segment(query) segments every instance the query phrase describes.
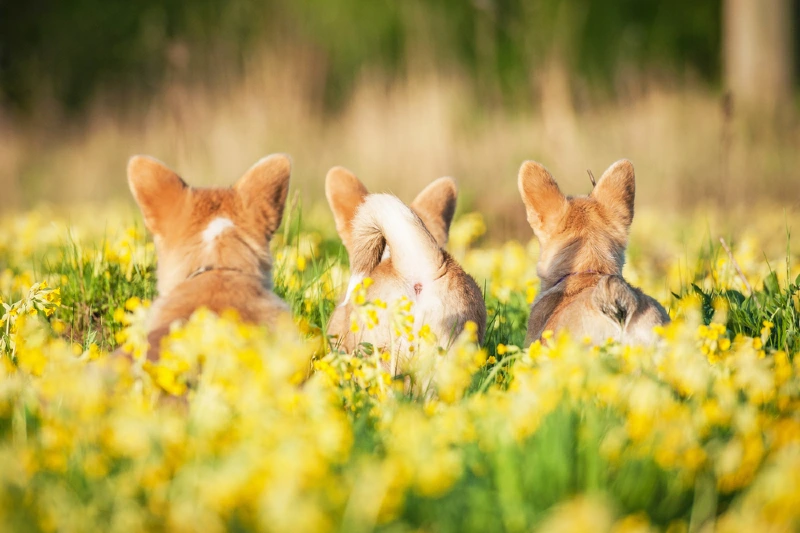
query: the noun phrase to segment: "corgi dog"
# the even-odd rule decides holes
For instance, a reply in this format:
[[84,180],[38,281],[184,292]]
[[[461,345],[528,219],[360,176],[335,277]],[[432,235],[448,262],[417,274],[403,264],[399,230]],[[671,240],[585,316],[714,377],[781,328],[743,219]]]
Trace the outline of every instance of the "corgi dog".
[[588,196],[565,197],[550,173],[539,162],[527,161],[522,164],[518,177],[518,187],[527,212],[527,219],[539,241],[540,252],[537,268],[542,288],[532,304],[525,345],[539,339],[544,331],[566,330],[578,338],[590,338],[593,343],[600,344],[611,338],[630,344],[654,342],[653,326],[669,323],[669,315],[656,300],[626,282],[622,276],[626,245],[634,212],[635,178],[633,165],[628,160],[619,160],[607,169]]
[[290,159],[286,155],[275,154],[262,159],[252,167],[230,188],[208,189],[190,187],[174,172],[157,160],[144,156],[134,156],[129,162],[127,172],[130,190],[142,213],[146,228],[152,233],[157,253],[157,297],[150,311],[148,327],[148,360],[158,360],[160,342],[174,322],[188,319],[197,308],[205,307],[216,313],[234,309],[245,322],[273,325],[281,315],[289,316],[289,308],[272,290],[270,239],[280,224],[287,196],[291,167]]
[[[456,205],[457,187],[452,178],[440,178],[426,187],[409,206],[391,194],[371,194],[355,175],[341,167],[334,167],[326,176],[326,195],[334,216],[337,231],[349,256],[351,276],[346,295],[334,312],[328,324],[328,334],[334,338],[333,344],[349,352],[362,342],[371,343],[376,350],[392,350],[389,372],[395,376],[398,370],[398,353],[404,345],[403,339],[393,335],[390,312],[392,304],[404,297],[413,303],[414,332],[425,324],[436,335],[439,345],[446,348],[470,320],[478,327],[478,337],[481,342],[486,328],[486,309],[482,294],[477,284],[444,249]],[[366,300],[373,301],[379,299],[389,307],[380,311],[377,328],[359,327],[357,332],[351,331],[351,319],[354,309],[353,292],[367,277],[373,281],[366,289]]]

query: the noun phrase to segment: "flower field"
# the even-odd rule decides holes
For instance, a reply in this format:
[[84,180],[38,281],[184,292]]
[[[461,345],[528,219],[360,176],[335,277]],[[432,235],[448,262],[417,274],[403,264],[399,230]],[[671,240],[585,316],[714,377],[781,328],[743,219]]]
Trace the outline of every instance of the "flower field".
[[[664,304],[674,319],[653,347],[589,346],[583,340],[545,333],[546,341],[521,350],[529,306],[538,292],[535,242],[484,243],[485,222],[479,214],[464,214],[453,223],[449,249],[484,290],[490,318],[484,346],[476,345],[474,328],[467,328],[445,359],[435,347],[437,340],[421,331],[413,340],[416,354],[409,376],[428,364],[437,367],[436,394],[419,397],[381,368],[383,354],[363,345],[355,354],[328,352],[323,327],[348,281],[347,261],[325,208],[289,212],[273,242],[275,291],[291,305],[295,322],[271,331],[201,311],[170,333],[157,364],[144,362],[144,318],[154,294],[155,251],[132,209],[111,208],[68,216],[42,209],[0,218],[0,521],[3,531],[203,531],[430,531],[677,532],[794,531],[800,527],[800,356],[800,262],[791,242],[789,215],[766,210],[746,223],[725,226],[713,215],[674,217],[643,211],[634,220],[625,276]],[[121,344],[137,355],[132,362],[107,355]],[[395,305],[395,327],[402,331],[409,305]],[[374,303],[361,299],[359,311],[369,316]]]

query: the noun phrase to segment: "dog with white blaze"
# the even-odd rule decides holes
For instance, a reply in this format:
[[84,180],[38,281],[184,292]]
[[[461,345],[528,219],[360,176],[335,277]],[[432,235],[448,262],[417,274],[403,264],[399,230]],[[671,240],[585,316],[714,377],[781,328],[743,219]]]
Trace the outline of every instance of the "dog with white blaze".
[[[412,329],[415,336],[424,325],[435,335],[439,346],[446,350],[468,321],[475,323],[480,342],[486,328],[486,308],[479,286],[444,249],[455,208],[457,192],[455,181],[450,178],[440,178],[424,189],[409,206],[390,194],[370,194],[364,185],[349,171],[341,167],[334,167],[326,176],[326,195],[334,216],[337,230],[349,255],[351,276],[347,292],[328,323],[328,332],[335,347],[350,351],[362,343],[370,343],[376,350],[391,351],[390,372],[395,376],[398,371],[398,354],[407,352],[408,345],[390,324],[393,305],[404,298],[409,302],[414,321]],[[372,281],[365,288],[367,301],[381,301],[387,305],[378,311],[378,324],[374,328],[358,322],[353,292],[367,277]]]
[[157,253],[157,297],[150,312],[148,327],[149,360],[159,359],[160,342],[173,323],[188,319],[197,308],[205,307],[216,313],[234,309],[245,322],[272,326],[282,317],[289,317],[289,308],[272,290],[272,264],[269,248],[271,237],[280,224],[288,191],[291,168],[290,158],[281,154],[275,154],[262,159],[252,167],[230,188],[194,188],[187,185],[177,174],[155,159],[144,156],[134,156],[128,164],[128,180],[132,194],[140,208],[147,228],[153,235]]

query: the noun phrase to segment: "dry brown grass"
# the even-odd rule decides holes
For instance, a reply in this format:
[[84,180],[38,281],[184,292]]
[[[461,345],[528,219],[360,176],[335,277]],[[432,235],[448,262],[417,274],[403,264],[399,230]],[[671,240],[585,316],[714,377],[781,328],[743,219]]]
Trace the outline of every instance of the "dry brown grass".
[[637,173],[637,206],[656,205],[673,209],[714,203],[729,208],[770,201],[794,210],[800,205],[800,180],[798,175],[800,128],[791,117],[778,126],[749,126],[736,118],[726,120],[720,96],[704,88],[665,89],[656,87],[632,91],[636,95],[577,107],[565,96],[564,76],[547,75],[527,110],[513,112],[477,102],[459,76],[440,73],[413,75],[401,83],[388,84],[379,77],[363,76],[345,107],[335,114],[322,112],[316,96],[318,83],[313,63],[299,60],[290,62],[264,59],[251,64],[243,80],[214,80],[214,88],[190,87],[175,81],[148,102],[99,103],[78,123],[50,120],[46,111],[27,126],[0,117],[0,186],[4,192],[0,210],[48,201],[66,204],[127,196],[124,167],[131,154],[146,153],[163,160],[194,184],[229,184],[262,155],[279,151],[290,153],[294,161],[293,185],[307,204],[322,198],[325,171],[336,164],[351,168],[373,190],[389,190],[407,198],[437,176],[451,175],[460,182],[462,203],[489,213],[495,234],[507,235],[527,228],[515,186],[518,167],[523,159],[537,159],[548,167],[568,194],[589,191],[588,167],[597,175],[612,162],[623,157],[634,161]]

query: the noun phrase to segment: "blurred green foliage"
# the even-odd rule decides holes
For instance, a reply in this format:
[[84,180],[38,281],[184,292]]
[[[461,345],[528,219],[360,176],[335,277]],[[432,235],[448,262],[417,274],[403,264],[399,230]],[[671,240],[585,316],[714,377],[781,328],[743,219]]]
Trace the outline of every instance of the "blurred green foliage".
[[417,66],[455,69],[468,75],[479,95],[514,101],[528,93],[538,67],[554,56],[571,70],[599,87],[611,87],[621,68],[654,73],[692,72],[711,84],[718,80],[720,69],[721,0],[471,0],[264,0],[257,2],[246,0],[140,0],[136,2],[77,0],[67,2],[52,0],[0,1],[0,99],[21,112],[33,106],[39,97],[51,97],[68,109],[79,110],[102,88],[117,94],[146,94],[175,74],[207,80],[212,71],[235,74],[252,52],[268,47],[293,59],[312,57],[320,73],[320,94],[329,109],[344,100],[361,70],[377,70],[392,79]]

